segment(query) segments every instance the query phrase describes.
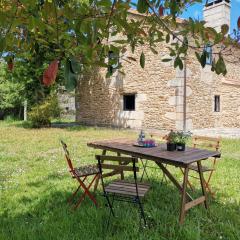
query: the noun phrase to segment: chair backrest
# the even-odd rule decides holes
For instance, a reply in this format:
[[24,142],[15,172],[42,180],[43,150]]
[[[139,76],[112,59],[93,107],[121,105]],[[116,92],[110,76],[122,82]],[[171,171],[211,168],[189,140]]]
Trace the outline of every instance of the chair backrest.
[[71,173],[73,174],[74,172],[74,168],[72,162],[70,158],[69,151],[68,151],[66,143],[61,140],[61,142],[65,155],[65,157],[67,161],[67,163]]
[[134,157],[128,157],[114,156],[100,155],[96,155],[96,158],[98,162],[99,172],[100,170],[101,176],[102,184],[104,192],[105,192],[105,185],[103,175],[102,173],[103,169],[107,169],[112,170],[119,172],[124,172],[128,171],[129,172],[133,172],[136,189],[137,197],[138,195],[137,176],[137,172],[139,172],[139,167],[135,166],[138,161],[138,159]]
[[193,143],[193,147],[196,148],[205,148],[214,150],[219,151],[220,151],[221,145],[221,139],[219,136],[218,138],[202,136],[194,136],[192,137]]
[[149,134],[151,137],[152,138],[155,140],[162,142],[166,142],[166,133],[165,135],[163,134],[162,134],[155,132],[149,132]]
[[[96,155],[96,159],[101,162],[100,163],[102,169],[116,170],[119,171],[134,171],[134,170],[137,172],[140,170],[138,169],[140,168],[136,167],[137,160],[138,162],[137,158],[131,157],[112,156],[104,155]],[[128,166],[128,164],[132,164],[135,165],[135,169],[134,168],[134,166]]]

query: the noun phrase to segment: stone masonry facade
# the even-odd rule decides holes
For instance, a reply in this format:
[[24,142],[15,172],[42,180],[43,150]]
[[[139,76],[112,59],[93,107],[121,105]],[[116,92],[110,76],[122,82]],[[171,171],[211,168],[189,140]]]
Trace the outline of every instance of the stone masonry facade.
[[[184,107],[184,71],[173,68],[173,61],[165,63],[161,59],[170,57],[167,43],[160,43],[157,48],[159,53],[156,55],[146,46],[136,48],[133,55],[129,49],[120,59],[123,68],[121,69],[125,74],[118,71],[114,72],[111,78],[105,78],[106,70],[99,69],[85,75],[79,82],[76,94],[76,118],[78,122],[91,125],[122,127],[126,128],[167,130],[172,129],[182,130],[184,116],[183,111]],[[211,66],[207,65],[203,70],[196,58],[194,52],[189,52],[186,64],[186,80],[187,84],[186,91],[186,126],[188,130],[205,128],[226,127],[240,127],[240,79],[238,71],[240,69],[240,65],[235,63],[227,63],[228,74],[225,77],[217,75],[211,71]],[[135,94],[135,111],[124,111],[123,96],[129,94]],[[138,61],[125,61],[130,57],[139,58],[142,51],[144,52],[146,61],[144,70],[141,68]],[[220,100],[220,112],[214,112],[215,96],[219,96]]]

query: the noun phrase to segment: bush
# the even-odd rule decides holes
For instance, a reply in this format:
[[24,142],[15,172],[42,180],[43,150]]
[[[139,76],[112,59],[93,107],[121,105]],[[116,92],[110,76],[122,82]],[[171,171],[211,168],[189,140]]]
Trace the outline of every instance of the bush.
[[11,123],[12,122],[18,121],[21,120],[13,115],[7,115],[5,116],[4,117],[4,121]]
[[51,124],[51,119],[58,117],[59,117],[60,113],[60,108],[58,102],[58,100],[56,96],[52,96],[48,98],[42,103],[33,107],[29,113],[28,115],[30,122],[31,120],[32,127],[36,128],[45,127],[49,127]]

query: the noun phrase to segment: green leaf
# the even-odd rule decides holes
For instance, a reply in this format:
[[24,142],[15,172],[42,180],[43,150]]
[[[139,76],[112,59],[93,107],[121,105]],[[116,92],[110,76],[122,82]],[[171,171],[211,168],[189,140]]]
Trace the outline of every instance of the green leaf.
[[215,67],[215,70],[218,75],[221,74],[223,74],[225,76],[227,72],[225,63],[221,55],[220,55]]
[[137,9],[139,13],[143,13],[147,12],[148,8],[148,4],[147,4],[146,0],[138,0],[137,7]]
[[132,61],[137,61],[136,58],[129,56],[127,58]]
[[199,53],[197,52],[195,52],[195,54],[199,62],[200,64],[201,62],[201,58]]
[[79,62],[74,58],[71,58],[70,62],[71,64],[70,65],[70,69],[73,74],[79,74],[81,70],[81,66]]
[[195,43],[198,48],[202,47],[201,46],[198,40],[196,39],[195,38]]
[[170,34],[167,34],[166,37],[166,43],[169,43],[170,41]]
[[214,72],[215,71],[216,63],[215,64],[215,60],[214,58],[212,62],[211,71]]
[[112,75],[110,71],[107,71],[106,75],[105,76],[106,78],[110,78]]
[[140,64],[143,69],[145,66],[145,56],[143,52],[142,51],[140,58]]
[[159,53],[152,47],[150,47],[150,50],[156,55]]
[[182,69],[183,71],[183,63],[181,59],[180,60],[178,64],[181,71]]
[[175,59],[174,64],[174,68],[175,68],[179,67],[181,71],[183,69],[183,65],[182,61],[178,55]]
[[0,37],[0,53],[4,51],[6,46],[6,40],[5,39]]
[[226,24],[225,24],[221,26],[221,32],[224,36],[225,35],[227,34],[229,30],[229,26]]
[[204,68],[206,64],[207,54],[208,53],[204,50],[200,58],[200,62],[202,67]]
[[64,71],[65,83],[65,87],[67,91],[72,91],[76,88],[77,82],[77,75],[72,73],[71,70],[71,63],[69,59],[66,59],[66,61],[64,67]]
[[173,60],[170,58],[166,58],[161,60],[163,61],[161,62],[169,62]]
[[169,47],[168,48],[170,52],[170,56],[172,57],[177,55],[176,54],[175,50]]

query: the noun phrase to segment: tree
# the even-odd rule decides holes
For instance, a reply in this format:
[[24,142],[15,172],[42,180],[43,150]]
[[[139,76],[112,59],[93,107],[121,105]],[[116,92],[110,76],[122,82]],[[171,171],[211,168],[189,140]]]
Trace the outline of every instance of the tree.
[[[190,49],[194,50],[197,58],[204,68],[208,55],[205,49],[206,44],[210,44],[214,46],[222,45],[213,53],[215,57],[213,63],[212,70],[219,74],[226,74],[226,69],[224,59],[224,54],[229,53],[228,46],[239,46],[237,41],[226,35],[228,31],[228,26],[223,25],[221,33],[217,33],[213,28],[204,27],[204,21],[190,19],[182,23],[178,23],[177,18],[187,7],[201,1],[197,0],[137,0],[139,1],[123,0],[40,0],[36,1],[28,0],[6,0],[0,2],[0,30],[1,34],[0,41],[0,53],[8,52],[14,53],[15,57],[21,56],[27,53],[26,59],[31,62],[33,54],[37,55],[40,47],[43,52],[52,52],[52,60],[57,59],[64,65],[65,72],[66,86],[71,89],[75,87],[78,74],[91,66],[107,67],[115,62],[117,58],[110,59],[106,62],[110,51],[117,56],[126,50],[126,46],[130,45],[133,52],[138,45],[148,44],[153,52],[157,54],[156,43],[165,41],[169,43],[171,37],[178,40],[169,46],[170,55],[175,59],[174,66],[183,69],[183,59]],[[143,16],[141,19],[129,19],[129,9],[134,6]],[[139,60],[142,67],[144,67],[145,57],[143,52]],[[121,35],[122,39],[114,40],[115,35]],[[164,12],[167,14],[163,17]],[[189,40],[191,36],[192,41]]]
[[5,109],[14,108],[20,106],[23,101],[23,97],[24,85],[19,81],[12,81],[11,77],[6,77],[6,68],[3,62],[2,62],[0,66],[1,67],[0,78],[0,109]]
[[[44,87],[42,83],[42,75],[44,70],[47,66],[47,61],[49,61],[49,56],[41,55],[39,51],[37,55],[33,54],[30,61],[22,55],[21,58],[15,59],[14,67],[9,69],[9,67],[4,60],[0,65],[1,72],[0,73],[0,110],[5,112],[9,110],[14,110],[18,112],[18,116],[22,115],[21,114],[24,101],[27,100],[29,108],[33,106],[42,102],[52,93],[56,92],[57,86],[55,85],[50,87]],[[62,76],[61,70],[57,80],[61,82]],[[5,55],[7,61],[14,56]]]

